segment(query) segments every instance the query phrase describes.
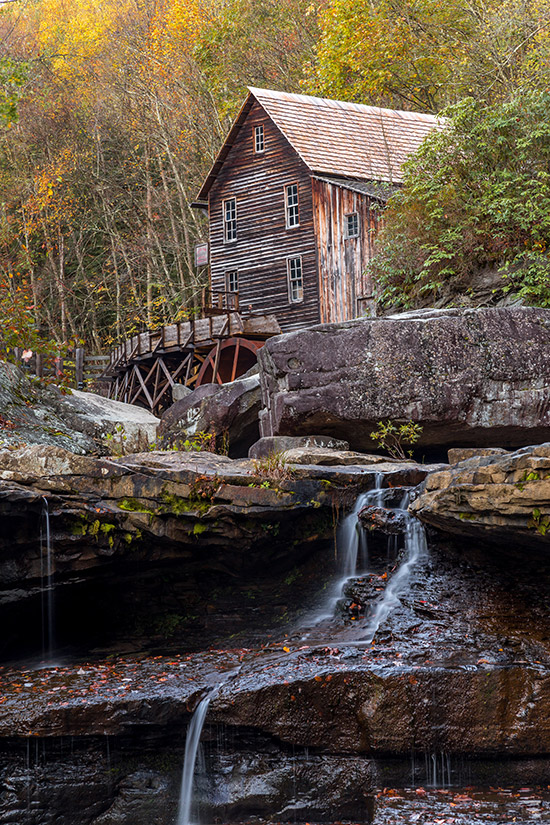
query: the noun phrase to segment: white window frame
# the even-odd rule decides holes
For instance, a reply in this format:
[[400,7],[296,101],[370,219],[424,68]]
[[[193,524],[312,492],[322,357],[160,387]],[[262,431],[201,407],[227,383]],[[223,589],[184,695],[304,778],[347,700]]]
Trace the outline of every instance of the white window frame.
[[[345,237],[348,239],[359,237],[359,231],[360,227],[359,220],[359,213],[356,211],[352,213],[345,214]],[[356,225],[356,232],[350,232],[350,219],[355,219],[354,221]]]
[[[286,228],[289,229],[299,227],[300,223],[299,208],[299,191],[298,182],[286,185],[284,189],[285,199],[285,206]],[[296,191],[290,191],[291,189]]]
[[[237,241],[237,200],[234,196],[223,200],[222,205],[222,210],[223,232],[224,243],[229,243]],[[233,215],[228,220],[228,215],[227,206],[233,202],[234,206]]]
[[254,127],[254,154],[263,154],[265,151],[265,131],[263,125],[259,125]]
[[[239,280],[238,273],[238,269],[230,270],[225,272],[226,291],[229,293],[238,293]],[[234,278],[234,284],[232,282]]]
[[[295,256],[297,257],[287,258],[287,271],[288,295],[290,303],[301,303],[304,299],[304,290],[303,263],[302,256]],[[298,268],[295,264],[299,261]]]

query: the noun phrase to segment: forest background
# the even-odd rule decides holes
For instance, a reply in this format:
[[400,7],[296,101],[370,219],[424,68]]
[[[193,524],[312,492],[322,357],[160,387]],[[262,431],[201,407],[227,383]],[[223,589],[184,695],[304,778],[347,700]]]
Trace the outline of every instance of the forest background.
[[[89,351],[105,351],[114,341],[136,330],[184,318],[198,309],[204,274],[198,273],[193,262],[194,244],[208,237],[204,216],[190,206],[250,85],[436,113],[454,105],[462,138],[460,163],[452,161],[454,176],[448,199],[470,193],[469,171],[478,164],[476,181],[487,179],[487,164],[502,164],[502,153],[516,157],[516,144],[527,136],[509,133],[525,100],[531,100],[530,134],[542,130],[543,149],[550,145],[549,129],[543,130],[550,83],[550,0],[291,0],[16,0],[0,4],[0,322],[7,345],[32,347],[49,340],[57,345],[84,340]],[[437,293],[440,274],[449,268],[449,249],[467,240],[478,269],[485,259],[478,255],[481,241],[467,227],[445,239],[448,258],[438,256],[431,237],[419,237],[419,226],[439,224],[438,244],[447,218],[445,205],[432,196],[432,213],[426,215],[425,198],[439,192],[453,153],[448,144],[434,150],[446,158],[430,194],[418,186],[434,168],[433,148],[413,168],[406,221],[400,206],[378,270],[389,302],[408,294],[406,284]],[[475,139],[482,157],[463,158],[469,130],[507,111],[501,156],[486,157],[491,125]],[[530,146],[521,158],[521,172],[532,176]],[[542,172],[547,197],[550,176],[549,151]],[[506,186],[494,198],[510,211]],[[542,233],[536,252],[546,255],[546,236]],[[494,240],[492,225],[485,220],[485,236]],[[539,199],[539,212],[550,215],[550,209]],[[514,236],[524,253],[526,241]]]

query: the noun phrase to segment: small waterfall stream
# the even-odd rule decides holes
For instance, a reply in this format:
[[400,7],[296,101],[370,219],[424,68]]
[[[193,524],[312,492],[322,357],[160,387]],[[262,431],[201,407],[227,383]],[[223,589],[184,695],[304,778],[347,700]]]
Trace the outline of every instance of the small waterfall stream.
[[191,825],[191,809],[193,797],[193,789],[195,769],[201,736],[210,702],[217,696],[221,689],[228,681],[237,677],[240,672],[241,667],[225,672],[225,677],[208,692],[199,703],[193,713],[187,730],[182,777],[177,818],[175,825]]
[[337,604],[341,597],[343,589],[349,579],[357,575],[368,563],[368,554],[367,535],[358,520],[358,514],[365,507],[370,505],[381,506],[383,491],[382,485],[383,479],[383,473],[376,473],[374,488],[359,495],[352,509],[339,525],[336,540],[338,567],[338,577],[331,590],[325,603],[313,617],[308,617],[304,624],[308,627],[314,627],[324,621],[333,617]]
[[385,589],[382,597],[377,604],[374,614],[367,623],[367,635],[361,642],[371,644],[381,624],[385,621],[389,614],[399,603],[399,596],[409,583],[412,571],[417,562],[427,549],[425,530],[420,521],[408,513],[408,508],[410,501],[410,490],[405,490],[399,506],[396,511],[403,519],[405,523],[404,538],[404,557],[399,567],[393,574]]
[[54,600],[53,577],[53,557],[50,524],[49,508],[47,499],[43,496],[43,505],[40,532],[40,545],[41,599],[42,629],[42,659],[44,663],[51,663],[53,659],[54,643]]
[[181,789],[180,794],[177,825],[191,825],[191,807],[195,766],[201,735],[209,704],[219,688],[210,692],[200,702],[194,712],[187,731]]
[[[426,539],[423,525],[408,512],[412,490],[404,489],[398,505],[389,506],[385,503],[388,499],[388,493],[395,500],[396,489],[383,488],[383,473],[377,473],[374,488],[359,495],[351,511],[342,521],[337,531],[338,577],[321,609],[314,616],[307,619],[302,626],[307,632],[301,639],[309,638],[311,634],[319,633],[321,624],[333,618],[348,581],[369,573],[368,532],[360,523],[358,516],[364,507],[385,508],[393,512],[404,526],[402,535],[403,547],[401,563],[391,576],[380,598],[375,605],[374,613],[365,621],[355,623],[353,632],[348,627],[342,642],[364,645],[371,644],[378,630],[390,613],[399,603],[399,596],[406,588],[415,565],[426,549]],[[396,552],[399,535],[388,535],[388,554]]]

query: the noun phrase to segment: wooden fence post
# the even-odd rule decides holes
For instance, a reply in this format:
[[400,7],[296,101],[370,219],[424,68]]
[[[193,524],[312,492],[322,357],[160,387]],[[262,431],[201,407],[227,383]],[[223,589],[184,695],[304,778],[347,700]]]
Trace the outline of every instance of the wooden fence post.
[[75,382],[77,390],[83,390],[84,386],[84,348],[78,346],[75,350]]
[[58,355],[55,359],[54,363],[54,367],[55,377],[58,378],[62,377],[63,373],[63,359],[61,355]]

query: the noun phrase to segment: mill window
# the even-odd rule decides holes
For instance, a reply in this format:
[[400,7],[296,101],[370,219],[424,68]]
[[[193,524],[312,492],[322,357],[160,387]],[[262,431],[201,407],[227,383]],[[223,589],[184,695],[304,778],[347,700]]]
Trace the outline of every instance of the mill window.
[[358,237],[359,233],[359,216],[357,212],[345,215],[346,225],[346,238],[353,238]]
[[233,241],[237,239],[237,218],[236,197],[223,201],[224,242]]
[[265,149],[264,128],[262,124],[254,128],[254,149],[255,153],[264,153]]
[[286,224],[287,228],[295,227],[299,225],[299,209],[298,188],[298,184],[290,184],[285,187]]
[[226,272],[226,286],[227,292],[232,293],[238,293],[238,270],[233,270]]
[[303,301],[303,282],[302,259],[301,257],[287,259],[287,268],[288,282],[289,300],[291,303]]

